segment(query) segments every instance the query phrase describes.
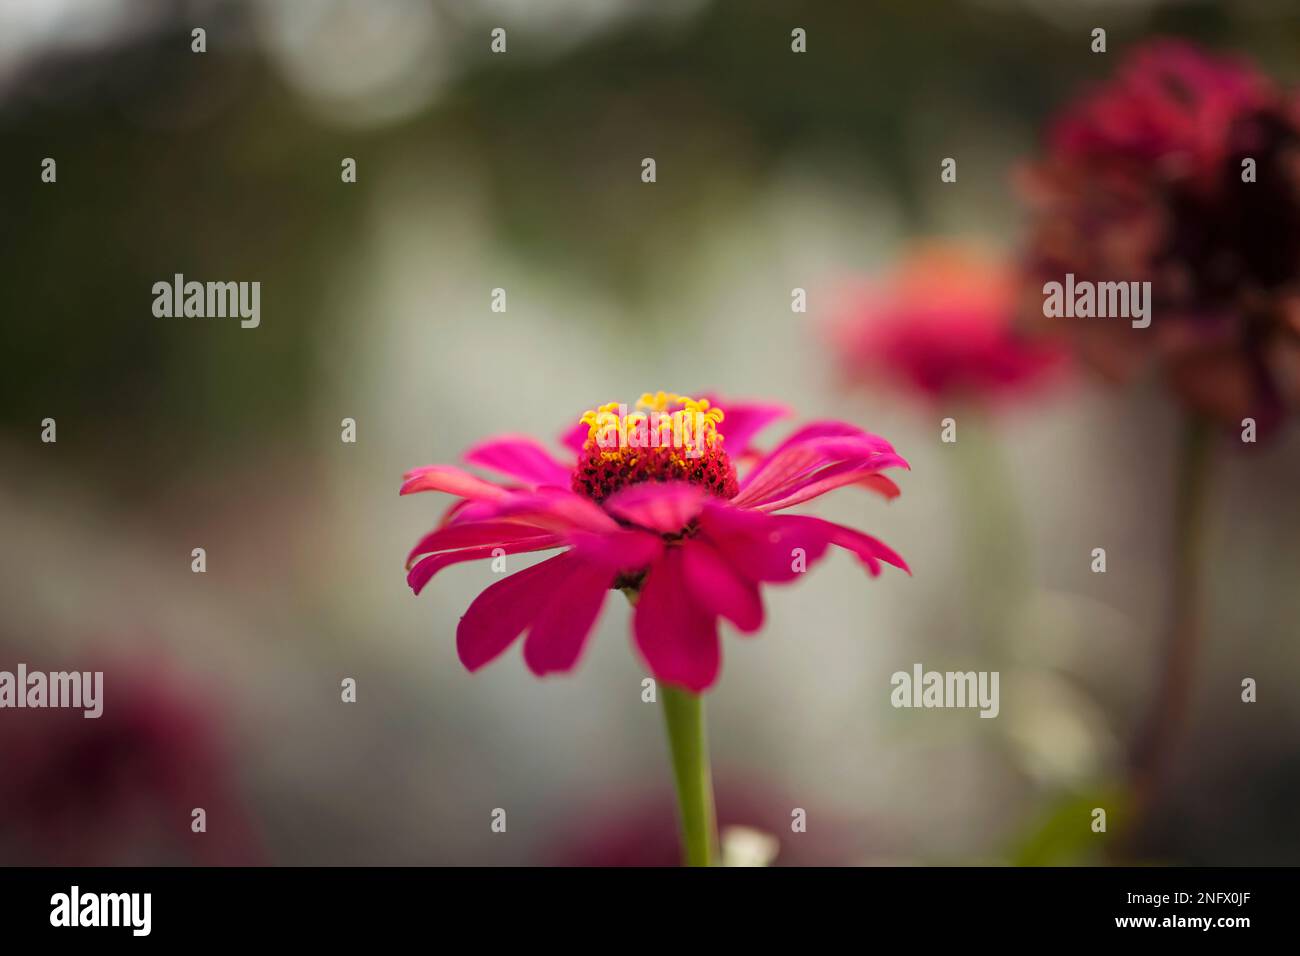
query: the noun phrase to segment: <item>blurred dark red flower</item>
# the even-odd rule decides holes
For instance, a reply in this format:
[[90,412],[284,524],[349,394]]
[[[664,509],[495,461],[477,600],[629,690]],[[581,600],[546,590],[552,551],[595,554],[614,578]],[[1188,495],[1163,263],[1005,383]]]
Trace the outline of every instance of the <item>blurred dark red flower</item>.
[[[114,661],[90,667],[104,672],[104,705],[100,718],[86,719],[81,709],[27,709],[6,711],[0,727],[0,859],[11,865],[94,865],[247,864],[260,862],[260,851],[234,785],[215,711],[196,687],[180,681],[158,666]],[[206,833],[192,831],[192,811],[199,807],[206,812]]]
[[[1108,83],[1067,106],[1051,126],[1043,156],[1022,176],[1023,191],[1034,215],[1028,252],[1030,272],[1042,281],[1061,281],[1066,274],[1091,282],[1150,281],[1151,327],[1138,329],[1120,319],[1063,319],[1086,361],[1109,376],[1121,380],[1150,367],[1167,377],[1183,401],[1196,411],[1232,425],[1251,415],[1264,427],[1279,423],[1300,398],[1300,104],[1247,62],[1213,55],[1183,41],[1161,40],[1133,52]],[[1026,290],[1028,313],[1043,315],[1040,288]]]
[[1017,276],[1006,263],[968,247],[935,243],[914,249],[891,276],[847,293],[832,322],[831,335],[847,379],[858,384],[887,383],[931,399],[961,398],[988,401],[1021,395],[1047,380],[1063,356],[1058,347],[1041,336],[1028,337],[1015,327],[1018,292]]
[[[796,834],[791,827],[791,811],[802,803],[763,778],[724,772],[717,784],[717,815],[724,846],[738,830],[758,834],[771,842],[775,856],[767,866],[834,866],[859,865],[868,859],[897,859],[907,850],[885,825],[863,826],[861,822],[845,818],[833,808],[802,804],[816,825]],[[680,865],[681,853],[672,794],[640,792],[608,794],[581,805],[580,821],[575,821],[541,851],[542,865],[588,867],[670,867]],[[730,862],[724,850],[723,864]]]

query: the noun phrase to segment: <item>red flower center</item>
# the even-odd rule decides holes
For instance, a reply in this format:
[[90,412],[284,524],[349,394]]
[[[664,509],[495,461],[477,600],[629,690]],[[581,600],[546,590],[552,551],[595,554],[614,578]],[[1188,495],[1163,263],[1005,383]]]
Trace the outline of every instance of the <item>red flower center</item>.
[[736,471],[723,447],[723,437],[716,427],[723,419],[722,409],[711,408],[709,402],[661,392],[643,395],[637,406],[648,411],[628,413],[626,407],[613,402],[585,414],[581,420],[591,427],[572,478],[572,490],[599,503],[626,486],[648,481],[683,481],[703,487],[716,497],[731,498],[739,491]]

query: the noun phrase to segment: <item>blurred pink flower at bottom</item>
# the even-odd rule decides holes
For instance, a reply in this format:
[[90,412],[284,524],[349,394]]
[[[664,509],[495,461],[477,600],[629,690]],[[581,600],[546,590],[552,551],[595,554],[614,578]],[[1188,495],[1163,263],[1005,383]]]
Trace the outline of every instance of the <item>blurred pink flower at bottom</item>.
[[[208,865],[253,864],[261,861],[260,847],[235,790],[231,765],[222,743],[217,713],[195,691],[157,666],[111,662],[87,663],[85,670],[104,672],[102,716],[87,719],[81,709],[7,709],[0,726],[0,861],[13,865]],[[194,809],[204,809],[206,832],[192,832]]]
[[[900,848],[890,846],[884,829],[868,831],[822,806],[802,804],[772,786],[751,779],[724,774],[717,788],[717,817],[724,845],[737,831],[747,831],[771,842],[775,855],[769,866],[839,866],[859,864],[874,852],[895,858]],[[676,816],[671,795],[650,793],[626,797],[609,796],[581,808],[581,824],[575,824],[543,853],[542,865],[589,867],[672,867],[680,864]],[[794,808],[804,809],[805,818],[815,822],[799,833],[792,828]]]

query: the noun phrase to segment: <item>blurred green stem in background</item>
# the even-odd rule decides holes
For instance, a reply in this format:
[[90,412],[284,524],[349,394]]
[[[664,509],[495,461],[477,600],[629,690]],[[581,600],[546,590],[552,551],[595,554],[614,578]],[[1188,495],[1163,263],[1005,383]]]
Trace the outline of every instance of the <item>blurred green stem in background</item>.
[[1170,617],[1159,666],[1158,683],[1148,715],[1135,741],[1131,757],[1130,775],[1133,803],[1133,826],[1139,825],[1157,794],[1164,772],[1186,721],[1199,636],[1198,608],[1210,461],[1213,444],[1212,427],[1203,419],[1191,416],[1186,422],[1179,455],[1174,519],[1175,548]]
[[986,413],[978,407],[966,406],[956,414],[959,431],[950,453],[955,511],[961,524],[964,564],[959,571],[965,579],[967,604],[975,624],[972,638],[987,652],[1004,646],[1015,614],[1028,593],[1025,535],[1023,522],[998,437]]
[[717,841],[713,789],[703,719],[703,702],[701,696],[680,688],[663,685],[663,706],[677,793],[685,863],[689,866],[711,866],[717,854]]
[[1042,810],[1037,811],[1029,828],[1012,842],[1008,862],[1013,866],[1077,866],[1100,862],[1104,850],[1093,827],[1096,822],[1095,809],[1103,808],[1109,820],[1120,821],[1129,819],[1129,795],[1121,781],[1091,783],[1075,790],[1058,794],[1046,801]]

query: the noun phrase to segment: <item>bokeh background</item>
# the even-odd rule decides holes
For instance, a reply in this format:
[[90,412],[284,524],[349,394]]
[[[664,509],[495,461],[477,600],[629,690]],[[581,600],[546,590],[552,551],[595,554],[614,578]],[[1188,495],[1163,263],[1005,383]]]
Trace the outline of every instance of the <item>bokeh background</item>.
[[[153,3],[124,0],[0,1],[0,665],[106,670],[106,715],[0,711],[0,862],[455,864],[673,862],[672,792],[660,714],[643,700],[624,602],[610,601],[578,672],[539,682],[513,653],[473,677],[456,661],[454,626],[473,596],[494,579],[486,563],[455,566],[415,599],[404,582],[404,554],[442,513],[438,496],[397,497],[403,470],[455,458],[475,439],[506,431],[554,437],[585,408],[663,388],[787,402],[803,417],[844,417],[887,437],[913,463],[896,502],[845,491],[816,512],[871,531],[902,552],[916,573],[869,580],[846,554],[833,557],[794,587],[767,591],[768,624],[756,640],[724,636],[724,672],[708,706],[722,820],[777,836],[780,863],[1300,863],[1300,442],[1292,429],[1260,448],[1225,442],[1213,461],[1203,644],[1190,720],[1159,806],[1123,847],[1088,830],[1087,807],[1107,805],[1153,685],[1168,593],[1177,409],[1154,387],[1103,388],[1082,374],[941,444],[940,409],[888,390],[843,390],[820,326],[844,285],[887,270],[910,240],[938,235],[1013,251],[1023,236],[1011,172],[1036,149],[1049,112],[1143,38],[1173,34],[1249,55],[1281,82],[1300,82],[1300,8],[1287,0],[1202,3],[928,0],[923,3],[753,3],[740,0],[394,0]],[[1001,671],[1001,715],[892,709],[889,676],[913,665]],[[260,280],[262,323],[153,317],[151,285],[178,272],[198,280]],[[1089,52],[1092,27],[1107,27],[1110,53]],[[1242,677],[1259,680],[1259,703],[1240,703]],[[791,288],[808,289],[808,315],[791,314]],[[208,808],[208,833],[189,832],[193,806]],[[508,54],[489,53],[489,31],[507,29]],[[945,156],[960,159],[957,184],[937,176]],[[1108,549],[1108,573],[1090,573],[1092,548]],[[808,833],[790,833],[791,808],[808,811]],[[807,30],[808,54],[790,53],[792,28]],[[344,416],[359,423],[356,445],[339,441]],[[193,27],[207,29],[207,54],[189,51]],[[358,183],[340,182],[342,158],[357,159]],[[58,160],[56,185],[39,181],[45,156]],[[356,678],[358,702],[340,702],[342,678]],[[644,156],[657,159],[658,182],[640,182]],[[57,444],[40,442],[43,418],[57,419]],[[490,311],[492,288],[507,289],[508,312]],[[190,572],[194,547],[207,549],[207,573]],[[508,811],[507,834],[488,828],[496,807]]]

